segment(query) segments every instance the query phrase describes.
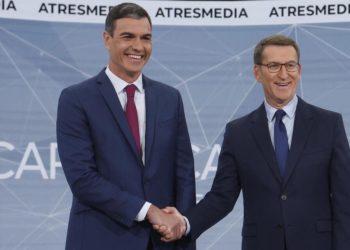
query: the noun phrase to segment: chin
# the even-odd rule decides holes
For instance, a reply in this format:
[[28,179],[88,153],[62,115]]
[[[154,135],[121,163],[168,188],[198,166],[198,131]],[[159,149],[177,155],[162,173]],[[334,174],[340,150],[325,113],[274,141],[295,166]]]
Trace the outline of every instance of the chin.
[[136,74],[142,71],[143,67],[138,67],[140,66],[136,67],[135,66],[133,67],[129,67],[126,69],[129,73],[134,74]]

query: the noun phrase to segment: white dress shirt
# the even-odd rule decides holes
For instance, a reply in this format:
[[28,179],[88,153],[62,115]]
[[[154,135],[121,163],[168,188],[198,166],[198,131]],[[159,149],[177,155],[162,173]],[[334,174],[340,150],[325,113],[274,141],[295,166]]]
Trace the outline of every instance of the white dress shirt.
[[[291,147],[291,142],[293,133],[295,116],[296,109],[298,101],[298,99],[296,95],[295,95],[291,101],[285,106],[284,105],[283,109],[286,113],[286,114],[282,119],[283,122],[286,128],[289,148]],[[267,115],[269,132],[271,138],[272,144],[275,148],[274,141],[274,128],[275,118],[274,116],[277,109],[273,107],[269,104],[268,103],[265,97],[264,104]]]
[[[143,86],[142,77],[141,73],[134,83],[130,83],[135,85],[136,89],[134,99],[135,104],[137,111],[139,130],[142,151],[145,152],[145,139],[146,121],[145,92]],[[112,84],[115,90],[123,110],[125,110],[127,100],[127,96],[125,91],[125,87],[129,84],[122,79],[117,76],[112,72],[107,65],[105,72]],[[151,205],[147,200],[137,215],[135,219],[137,221],[143,221],[147,214],[148,210]],[[145,163],[145,154],[143,153],[142,158],[143,163]]]

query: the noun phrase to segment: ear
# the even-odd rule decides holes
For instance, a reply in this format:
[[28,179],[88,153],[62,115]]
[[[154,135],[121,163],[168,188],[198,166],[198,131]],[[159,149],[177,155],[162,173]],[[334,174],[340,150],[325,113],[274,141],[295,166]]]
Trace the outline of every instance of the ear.
[[261,76],[261,67],[260,69],[259,65],[254,64],[253,72],[255,79],[259,82],[260,82]]
[[104,43],[105,48],[109,49],[110,45],[110,41],[112,38],[110,34],[108,32],[104,31],[103,33],[103,37]]

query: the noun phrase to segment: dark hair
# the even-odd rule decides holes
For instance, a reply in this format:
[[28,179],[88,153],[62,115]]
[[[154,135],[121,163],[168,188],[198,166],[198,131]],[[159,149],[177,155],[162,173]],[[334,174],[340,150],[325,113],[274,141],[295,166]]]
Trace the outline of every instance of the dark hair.
[[128,17],[130,18],[139,19],[146,17],[148,20],[152,28],[152,24],[151,19],[149,15],[145,9],[138,5],[134,3],[122,3],[118,5],[117,5],[110,9],[105,22],[105,31],[109,33],[112,37],[113,36],[113,32],[115,28],[115,20]]
[[299,62],[300,58],[300,51],[299,47],[295,41],[289,37],[282,35],[272,35],[261,40],[256,46],[254,52],[254,64],[261,64],[262,62],[262,55],[264,50],[266,46],[272,45],[283,46],[293,46],[296,51],[297,55],[297,62]]

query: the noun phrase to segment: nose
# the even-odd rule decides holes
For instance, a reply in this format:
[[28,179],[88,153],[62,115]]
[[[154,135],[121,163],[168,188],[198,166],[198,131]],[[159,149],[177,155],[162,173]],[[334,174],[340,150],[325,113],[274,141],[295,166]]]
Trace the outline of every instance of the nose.
[[278,72],[278,76],[283,79],[287,78],[288,77],[288,73],[286,69],[286,65],[282,65],[280,71]]
[[140,38],[136,38],[133,40],[132,47],[133,49],[138,51],[142,50],[142,42]]

